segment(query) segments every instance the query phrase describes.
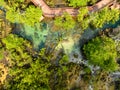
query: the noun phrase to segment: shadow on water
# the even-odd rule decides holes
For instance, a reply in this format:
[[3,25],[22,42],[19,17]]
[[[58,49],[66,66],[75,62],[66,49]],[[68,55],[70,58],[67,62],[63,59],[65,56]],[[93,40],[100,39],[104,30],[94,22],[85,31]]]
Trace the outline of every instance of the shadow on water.
[[94,38],[99,35],[99,31],[102,31],[108,28],[117,28],[120,24],[120,18],[115,24],[109,23],[111,24],[105,24],[102,28],[94,29],[89,28],[86,30],[85,30],[80,39],[79,42],[80,50],[83,46],[83,45],[93,38]]
[[111,24],[106,24],[103,28],[103,30],[107,28],[115,28],[119,26],[120,24],[120,18],[115,24],[109,23]]
[[13,33],[18,35],[30,41],[32,42],[30,43],[32,43],[35,50],[39,50],[44,47],[45,42],[46,40],[46,38],[48,34],[49,29],[48,31],[49,28],[48,28],[46,23],[40,23],[42,24],[38,23],[33,27],[26,25],[24,25],[16,23],[14,24]]

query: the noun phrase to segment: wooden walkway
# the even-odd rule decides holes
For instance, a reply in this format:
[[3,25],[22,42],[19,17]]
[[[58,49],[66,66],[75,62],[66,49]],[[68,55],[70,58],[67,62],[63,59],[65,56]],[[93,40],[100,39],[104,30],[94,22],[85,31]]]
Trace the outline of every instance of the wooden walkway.
[[[73,16],[77,16],[79,12],[77,11],[80,9],[76,9],[72,7],[68,7],[58,8],[51,8],[43,1],[45,0],[31,0],[34,4],[35,5],[41,8],[43,13],[43,16],[47,17],[51,17],[60,16],[65,12],[66,12],[71,15]],[[89,13],[90,12],[94,12],[99,10],[106,6],[112,5],[111,4],[115,1],[113,0],[101,0],[101,1],[92,6],[88,6]]]

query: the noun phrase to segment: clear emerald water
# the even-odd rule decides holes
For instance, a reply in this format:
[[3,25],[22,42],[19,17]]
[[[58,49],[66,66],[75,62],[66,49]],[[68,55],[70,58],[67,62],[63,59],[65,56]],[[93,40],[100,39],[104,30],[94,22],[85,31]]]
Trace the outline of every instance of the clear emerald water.
[[[119,20],[114,24],[110,24],[104,25],[104,27],[100,29],[97,29],[93,30],[89,28],[86,30],[84,32],[81,36],[77,41],[74,40],[73,35],[76,34],[80,34],[80,33],[82,30],[78,28],[74,28],[68,31],[71,34],[68,38],[68,35],[62,32],[63,33],[59,32],[51,32],[51,26],[52,26],[50,22],[49,23],[45,23],[45,22],[35,24],[35,26],[33,27],[26,25],[19,24],[15,23],[15,27],[13,33],[17,34],[17,35],[21,36],[26,39],[30,41],[31,42],[32,42],[34,49],[39,50],[44,47],[45,47],[45,43],[52,43],[57,44],[58,48],[64,48],[65,52],[67,53],[71,53],[73,51],[78,51],[76,52],[80,51],[80,49],[83,45],[85,43],[96,36],[97,36],[99,31],[102,30],[106,29],[107,28],[116,28],[119,24],[120,26],[120,20]],[[61,37],[68,40],[70,41],[59,42],[58,44],[58,38],[59,40]]]
[[45,42],[46,40],[46,36],[47,38],[48,32],[49,30],[47,29],[49,29],[45,23],[39,24],[41,23],[38,23],[34,26],[36,27],[30,27],[32,26],[17,24],[16,22],[15,27],[13,31],[13,33],[14,33],[30,41],[31,42],[32,42],[34,49],[38,50],[44,47]]

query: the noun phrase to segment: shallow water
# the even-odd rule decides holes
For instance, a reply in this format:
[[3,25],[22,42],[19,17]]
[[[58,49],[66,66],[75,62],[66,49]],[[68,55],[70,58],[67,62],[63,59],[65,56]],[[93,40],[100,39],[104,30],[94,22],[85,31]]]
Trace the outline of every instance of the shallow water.
[[[76,27],[72,28],[74,29],[69,30],[69,33],[72,34],[68,36],[67,34],[59,32],[60,31],[55,32],[51,32],[52,26],[52,21],[48,23],[42,22],[43,23],[38,23],[33,27],[26,25],[17,24],[16,22],[15,27],[13,32],[18,35],[22,36],[23,38],[27,39],[32,42],[34,49],[39,50],[44,47],[45,47],[45,43],[50,44],[48,43],[52,43],[56,44],[57,50],[61,48],[63,48],[66,54],[77,53],[81,54],[80,55],[80,57],[78,58],[82,59],[82,57],[81,52],[80,52],[83,45],[91,39],[97,36],[99,31],[105,30],[107,28],[116,28],[119,24],[120,26],[120,20],[118,21],[114,24],[104,25],[103,28],[99,29],[97,29],[93,30],[89,28],[86,30],[85,30],[83,34],[81,34],[82,30]],[[77,34],[81,36],[78,38],[74,38],[74,34],[75,35]],[[63,40],[62,42],[59,42],[58,38],[59,40],[62,36]],[[75,40],[76,39],[78,40]]]
[[39,50],[44,47],[44,46],[46,39],[46,38],[48,34],[49,29],[46,24],[42,23],[43,24],[38,23],[34,26],[36,27],[30,27],[32,26],[17,24],[16,22],[15,27],[13,31],[13,33],[14,33],[32,42],[34,49]]

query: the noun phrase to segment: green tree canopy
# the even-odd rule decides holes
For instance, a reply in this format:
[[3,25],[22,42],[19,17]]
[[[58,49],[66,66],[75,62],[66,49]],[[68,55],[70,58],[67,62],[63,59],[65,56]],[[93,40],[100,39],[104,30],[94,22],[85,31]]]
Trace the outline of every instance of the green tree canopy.
[[113,24],[117,21],[119,20],[120,14],[120,10],[116,9],[113,9],[105,8],[99,11],[91,13],[87,10],[89,9],[85,7],[81,7],[79,10],[79,13],[77,17],[78,22],[80,25],[80,26],[83,30],[89,27],[90,26],[97,28],[101,28],[106,24]]
[[[34,89],[41,90],[49,90],[49,79],[50,71],[49,73],[48,69],[50,65],[50,62],[48,62],[50,57],[49,56],[45,57],[45,49],[41,50],[39,54],[37,54],[37,57],[33,55],[36,54],[35,51],[32,51],[32,47],[29,42],[28,42],[22,38],[17,36],[18,35],[10,34],[10,35],[3,39],[2,38],[2,42],[4,45],[3,49],[8,53],[8,55],[4,57],[6,57],[9,63],[8,68],[9,66],[9,76],[10,76],[6,81],[5,86],[7,89],[8,90],[36,90]],[[3,52],[2,55],[4,56]],[[2,51],[1,49],[0,52]]]
[[116,9],[113,9],[105,8],[101,10],[101,11],[93,13],[94,14],[90,16],[91,20],[92,18],[94,19],[92,20],[91,21],[90,24],[97,28],[101,28],[104,24],[114,23],[113,24],[118,20],[119,20],[120,14],[120,10]]
[[13,77],[15,78],[11,78],[9,81],[8,79],[7,89],[10,90],[8,89],[15,90],[36,90],[34,89],[39,90],[50,90],[49,85],[49,76],[50,72],[48,70],[49,64],[47,63],[45,63],[41,60],[43,59],[37,59],[36,61],[29,63],[31,64],[25,65],[22,67],[17,67],[19,66],[15,67],[15,66],[10,69],[10,73],[9,73],[11,77],[15,76]]
[[86,6],[87,4],[90,0],[83,0],[85,1],[81,0],[68,0],[70,6],[76,7],[81,6]]
[[5,4],[4,0],[0,0],[0,6]]
[[90,64],[96,65],[100,66],[103,70],[109,71],[113,71],[117,69],[118,65],[117,66],[116,59],[117,55],[115,43],[112,39],[105,36],[100,36],[102,37],[97,37],[94,39],[88,42],[88,44],[84,45],[83,49],[86,56],[89,61]]
[[97,1],[95,0],[66,0],[69,2],[69,6],[78,7],[83,6],[87,6],[89,4],[93,4]]
[[11,34],[5,38],[2,39],[2,41],[6,46],[6,47],[8,50],[13,49],[17,49],[21,47],[23,47],[24,39],[22,38],[20,38],[16,35]]
[[29,7],[25,6],[24,2],[22,1],[24,0],[18,0],[16,1],[10,1],[9,7],[6,14],[6,20],[7,18],[10,22],[15,23],[16,22],[26,24],[32,26],[34,26],[34,24],[39,22],[41,15],[42,17],[42,13],[41,9],[32,5],[29,5]]
[[42,10],[41,9],[37,7],[36,9],[36,7],[31,5],[31,6],[28,7],[25,12],[25,15],[22,16],[24,17],[22,22],[25,24],[31,25],[32,26],[36,23],[40,22],[40,18],[42,15]]
[[74,28],[75,24],[75,22],[73,18],[71,17],[72,16],[66,13],[65,13],[60,17],[56,17],[54,21],[55,26],[56,26],[63,29],[68,30]]
[[32,47],[29,42],[20,37],[16,36],[18,35],[11,34],[10,35],[3,39],[2,38],[2,43],[6,46],[2,49],[6,49],[6,52],[8,52],[8,56],[9,64],[12,66],[17,65],[18,66],[22,66],[31,62],[32,60],[30,55],[32,54],[30,53],[29,52],[28,54],[27,49],[31,50],[32,48]]
[[[88,28],[89,24],[89,19],[90,19],[88,15],[88,11],[89,12],[87,7],[81,7],[79,10],[79,15],[78,13],[77,19],[81,29],[86,30],[84,29]],[[87,17],[86,18],[86,16],[87,16]]]

